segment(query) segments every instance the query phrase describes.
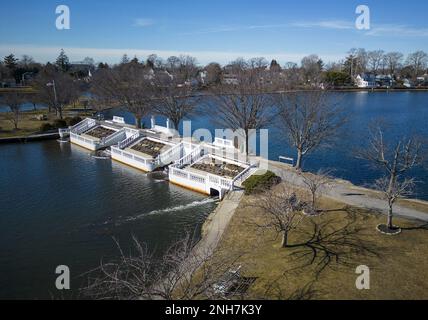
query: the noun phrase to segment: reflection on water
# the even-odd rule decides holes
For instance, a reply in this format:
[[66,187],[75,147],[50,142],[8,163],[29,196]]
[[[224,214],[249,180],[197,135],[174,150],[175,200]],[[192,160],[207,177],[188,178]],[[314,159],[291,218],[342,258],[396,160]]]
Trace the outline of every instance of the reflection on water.
[[112,237],[117,238],[126,251],[130,248],[131,234],[147,243],[149,247],[159,253],[187,231],[199,233],[200,226],[215,206],[215,201],[204,196],[181,188],[116,162],[94,159],[88,151],[77,146],[50,141],[40,143],[5,145],[0,146],[1,161],[0,172],[1,181],[0,198],[0,239],[2,246],[0,257],[0,298],[49,298],[49,292],[54,293],[55,267],[62,264],[68,265],[71,270],[74,288],[78,287],[80,280],[79,275],[99,265],[100,259],[118,255]]

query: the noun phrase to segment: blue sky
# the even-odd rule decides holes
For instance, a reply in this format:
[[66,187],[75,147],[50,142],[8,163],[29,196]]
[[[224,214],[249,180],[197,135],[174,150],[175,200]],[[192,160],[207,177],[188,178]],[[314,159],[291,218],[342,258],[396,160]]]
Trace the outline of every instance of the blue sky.
[[[341,59],[351,47],[363,47],[369,50],[378,49],[407,53],[418,50],[428,51],[428,23],[426,16],[428,9],[428,1],[374,0],[370,1],[352,0],[331,1],[309,0],[294,1],[252,0],[179,0],[143,0],[135,1],[89,0],[35,1],[6,1],[1,5],[0,20],[0,57],[12,52],[19,56],[26,53],[43,62],[53,60],[58,54],[60,48],[64,48],[72,61],[78,61],[89,55],[97,61],[117,62],[124,53],[142,58],[153,52],[165,58],[170,55],[189,54],[196,56],[201,64],[215,61],[226,63],[238,57],[264,56],[270,59],[276,57],[282,64],[288,61],[298,62],[305,55],[316,53],[326,61]],[[71,29],[59,31],[55,27],[55,7],[61,4],[68,5],[71,12]],[[365,31],[355,29],[356,7],[361,4],[368,5],[371,12],[371,30]]]

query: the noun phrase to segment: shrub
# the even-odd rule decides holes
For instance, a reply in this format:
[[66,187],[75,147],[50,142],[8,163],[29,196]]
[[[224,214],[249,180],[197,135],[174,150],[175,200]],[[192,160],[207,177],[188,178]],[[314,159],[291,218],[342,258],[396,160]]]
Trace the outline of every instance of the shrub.
[[82,118],[78,116],[72,118],[68,121],[68,125],[70,126],[73,126],[77,124],[82,121]]
[[43,132],[44,132],[55,129],[55,125],[54,127],[51,123],[43,123],[40,127],[40,131]]
[[277,176],[272,172],[268,170],[265,174],[261,175],[254,175],[248,178],[243,184],[245,188],[245,194],[249,195],[252,194],[256,194],[270,189],[281,182],[281,178]]
[[66,128],[67,126],[67,124],[65,120],[58,119],[54,121],[54,127],[57,128]]

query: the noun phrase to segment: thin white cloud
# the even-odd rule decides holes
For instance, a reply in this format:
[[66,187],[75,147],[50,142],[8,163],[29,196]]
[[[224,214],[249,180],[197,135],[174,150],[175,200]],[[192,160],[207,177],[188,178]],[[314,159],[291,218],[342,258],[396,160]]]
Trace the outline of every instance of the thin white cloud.
[[250,30],[276,29],[281,28],[287,27],[290,25],[286,24],[267,24],[265,25],[258,25],[236,26],[223,26],[194,31],[181,33],[180,35],[189,35],[204,34],[217,33],[232,32]]
[[152,26],[154,24],[154,20],[147,18],[138,18],[134,20],[134,26],[137,27],[145,27]]
[[[224,64],[228,63],[239,57],[248,58],[264,56],[267,60],[276,59],[281,63],[289,61],[300,62],[303,57],[310,53],[282,52],[259,52],[215,51],[190,51],[168,50],[149,49],[115,48],[93,48],[75,47],[53,46],[40,46],[29,44],[0,44],[0,56],[5,56],[13,52],[18,58],[25,54],[32,56],[35,60],[43,62],[54,61],[63,47],[71,61],[79,61],[88,56],[93,58],[97,61],[112,63],[118,63],[125,52],[130,57],[136,56],[141,59],[146,57],[151,54],[156,54],[162,58],[166,58],[170,56],[189,55],[196,57],[201,64],[205,64],[214,61]],[[346,53],[339,53],[337,54],[320,54],[319,56],[326,62],[340,60]]]
[[[366,31],[362,31],[365,35],[372,36],[380,36],[384,37],[386,36],[397,37],[428,37],[428,28],[420,28],[404,25],[382,24],[372,24],[370,29]],[[338,20],[324,20],[322,21],[304,21],[291,23],[290,26],[300,28],[318,28],[340,30],[350,30],[354,29],[357,30],[354,23],[348,21]]]
[[343,30],[347,30],[355,28],[355,24],[352,23],[352,22],[340,20],[324,20],[320,21],[303,21],[291,23],[290,26],[300,28],[319,28],[328,29]]
[[373,25],[371,29],[366,32],[366,35],[373,36],[381,36],[402,37],[428,37],[428,28],[418,28],[405,25],[399,25],[385,24],[383,25]]
[[201,34],[220,33],[241,31],[250,30],[257,30],[287,28],[293,27],[294,28],[317,28],[341,30],[347,30],[355,28],[355,26],[352,22],[340,20],[324,20],[320,21],[302,21],[289,23],[279,24],[250,25],[242,26],[222,26],[200,30],[182,33],[179,35],[192,35]]

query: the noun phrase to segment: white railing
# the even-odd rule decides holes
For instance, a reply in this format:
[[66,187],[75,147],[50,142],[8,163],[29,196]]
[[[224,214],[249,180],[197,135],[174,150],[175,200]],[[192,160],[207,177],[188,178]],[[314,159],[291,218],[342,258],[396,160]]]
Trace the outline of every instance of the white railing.
[[118,147],[121,149],[123,149],[129,146],[135,140],[139,139],[141,137],[141,133],[142,132],[138,131],[136,133],[124,140],[120,142],[119,143]]
[[96,144],[96,142],[90,139],[88,139],[78,134],[71,132],[70,131],[70,136],[71,138],[85,143],[91,145],[95,146]]
[[66,136],[70,134],[70,129],[68,128],[59,128],[59,134],[61,138]]
[[77,134],[80,134],[86,131],[87,131],[97,125],[97,124],[96,120],[90,118],[86,118],[86,119],[74,126],[70,128],[70,132]]
[[179,157],[180,158],[182,151],[184,147],[182,143],[179,143],[164,153],[160,154],[157,158],[156,161],[159,165],[163,164],[167,164],[175,160],[173,159]]
[[111,143],[115,143],[119,140],[125,139],[123,138],[127,136],[126,135],[125,130],[122,129],[107,137],[102,138],[101,141],[101,145],[105,146]]
[[232,189],[233,184],[233,180],[209,174],[205,175],[200,174],[175,167],[170,167],[170,176],[188,180],[190,186],[193,183],[203,184],[208,191],[211,187],[218,190],[222,189],[224,190],[228,190]]
[[170,169],[170,173],[168,173],[172,176],[175,176],[179,178],[185,179],[201,184],[205,184],[207,179],[204,175],[196,174],[198,173],[191,172],[181,169],[175,167],[171,167]]
[[116,146],[111,146],[111,153],[114,154],[115,154],[131,159],[141,163],[147,166],[152,165],[153,165],[153,159],[148,159],[129,152],[122,150]]
[[194,163],[200,159],[204,156],[202,152],[201,151],[201,146],[198,146],[190,153],[189,154],[174,162],[174,165],[180,167],[180,168],[186,165],[190,165]]
[[125,124],[125,121],[123,117],[113,116],[113,119],[112,120],[114,123]]
[[215,138],[213,145],[229,148],[234,148],[233,142],[234,141],[225,139],[219,138]]
[[223,178],[218,176],[214,176],[210,174],[208,174],[208,180],[210,184],[210,185],[214,185],[223,189],[231,189],[231,188],[233,184],[233,180],[231,179]]
[[257,167],[255,166],[250,166],[243,171],[236,177],[233,179],[232,183],[232,187],[236,185],[234,184],[242,184],[246,179],[257,171]]

